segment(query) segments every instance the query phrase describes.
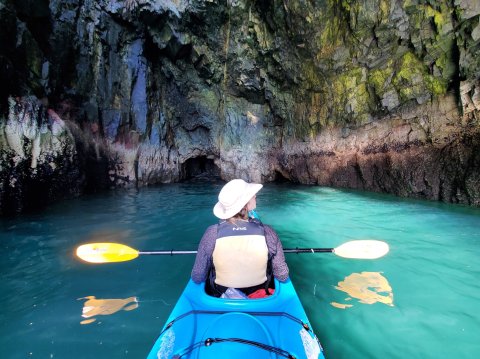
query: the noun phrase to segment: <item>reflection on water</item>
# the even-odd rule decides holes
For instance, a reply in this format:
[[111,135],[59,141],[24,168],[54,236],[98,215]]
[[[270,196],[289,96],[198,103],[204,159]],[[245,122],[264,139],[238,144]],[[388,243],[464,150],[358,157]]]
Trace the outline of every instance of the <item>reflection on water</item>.
[[88,296],[83,298],[79,298],[78,300],[86,299],[82,311],[82,317],[91,319],[84,320],[79,324],[89,324],[94,322],[97,318],[91,318],[100,315],[110,315],[115,313],[121,310],[129,311],[138,308],[138,299],[135,297],[131,297],[124,299],[96,299],[95,296]]
[[[360,273],[353,273],[340,282],[338,284],[335,288],[346,293],[352,297],[358,299],[360,303],[367,304],[382,303],[393,307],[393,294],[392,289],[387,279],[378,272],[362,272]],[[354,306],[350,304],[344,304],[332,302],[331,305],[338,308],[343,309]],[[351,297],[344,299],[347,300],[351,300]]]

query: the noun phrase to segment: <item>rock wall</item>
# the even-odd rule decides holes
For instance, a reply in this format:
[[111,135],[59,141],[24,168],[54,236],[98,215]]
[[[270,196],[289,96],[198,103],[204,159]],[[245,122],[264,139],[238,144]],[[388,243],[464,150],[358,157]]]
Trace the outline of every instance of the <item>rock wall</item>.
[[352,130],[336,127],[324,131],[312,141],[292,142],[279,153],[274,153],[273,157],[282,159],[280,169],[282,176],[297,182],[348,188],[355,188],[394,194],[406,197],[426,198],[456,203],[466,203],[478,206],[480,202],[480,144],[479,117],[472,112],[462,115],[453,96],[447,96],[410,108],[377,122],[373,122]]
[[10,98],[8,119],[0,124],[0,205],[5,213],[9,207],[19,212],[63,197],[68,194],[74,195],[79,193],[82,180],[82,175],[79,168],[77,149],[74,138],[63,120],[51,110],[47,112],[42,109],[42,104],[35,98],[14,99]]
[[[39,128],[49,121],[52,112],[66,124],[73,146],[64,152],[65,182],[57,197],[118,186],[136,186],[178,181],[204,173],[226,179],[237,177],[262,182],[286,179],[296,182],[356,188],[459,203],[479,204],[480,23],[480,3],[475,0],[344,0],[291,1],[241,0],[124,0],[3,0],[0,6],[0,22],[5,29],[0,36],[0,79],[10,85],[0,89],[1,137],[0,212],[18,211],[29,198],[11,187],[13,173],[21,168],[9,159],[18,155],[19,148],[6,140],[6,128],[21,128],[23,119],[13,107],[39,107],[36,116]],[[35,188],[36,181],[49,181],[49,174],[35,178],[32,163],[49,164],[42,156],[52,149],[43,143],[32,153],[28,135],[21,131],[16,135],[24,140],[22,178],[32,178],[20,188]],[[17,205],[13,207],[10,193],[16,193]]]

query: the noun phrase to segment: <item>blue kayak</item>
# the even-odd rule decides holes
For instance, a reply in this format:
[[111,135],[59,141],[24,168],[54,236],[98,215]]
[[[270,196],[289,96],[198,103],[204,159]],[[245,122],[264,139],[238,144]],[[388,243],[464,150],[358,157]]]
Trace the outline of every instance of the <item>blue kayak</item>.
[[224,299],[211,296],[205,293],[205,283],[197,284],[190,280],[176,304],[158,338],[149,354],[147,359],[194,358],[206,359],[211,358],[248,359],[279,358],[324,358],[322,347],[312,329],[302,305],[290,280],[283,282],[275,281],[275,292],[269,297],[258,299]]

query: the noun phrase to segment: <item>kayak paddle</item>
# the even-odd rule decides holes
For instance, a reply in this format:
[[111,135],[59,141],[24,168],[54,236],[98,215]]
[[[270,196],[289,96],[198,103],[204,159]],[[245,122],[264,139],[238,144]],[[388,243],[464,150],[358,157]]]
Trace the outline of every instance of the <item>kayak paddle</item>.
[[[79,246],[76,251],[76,255],[81,259],[87,262],[94,263],[107,263],[128,261],[136,258],[140,255],[172,255],[197,254],[197,250],[167,250],[145,251],[140,251],[119,243],[90,243]],[[347,242],[335,248],[289,248],[284,249],[284,253],[333,253],[339,257],[355,259],[376,259],[384,256],[389,251],[389,247],[387,243],[376,240],[357,240]]]

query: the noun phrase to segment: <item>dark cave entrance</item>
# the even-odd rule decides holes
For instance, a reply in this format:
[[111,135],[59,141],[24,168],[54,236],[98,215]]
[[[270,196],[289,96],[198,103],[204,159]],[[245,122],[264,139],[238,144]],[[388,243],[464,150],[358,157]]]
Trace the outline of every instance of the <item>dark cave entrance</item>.
[[216,181],[220,180],[220,168],[215,164],[213,159],[209,158],[206,156],[199,156],[197,157],[189,158],[182,164],[181,173],[181,181]]
[[274,182],[277,183],[290,183],[292,182],[291,179],[287,178],[283,173],[277,170],[275,172],[275,177]]

